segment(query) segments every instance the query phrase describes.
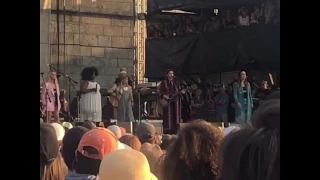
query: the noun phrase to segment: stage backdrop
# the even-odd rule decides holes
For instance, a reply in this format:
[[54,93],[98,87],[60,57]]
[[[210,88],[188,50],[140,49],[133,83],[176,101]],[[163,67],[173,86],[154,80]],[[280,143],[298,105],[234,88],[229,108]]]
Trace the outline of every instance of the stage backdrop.
[[197,34],[186,37],[177,37],[165,39],[146,39],[146,72],[145,77],[153,79],[163,77],[166,69],[174,69],[179,74],[215,73],[242,69],[247,68],[259,70],[272,69],[278,69],[280,66],[280,25],[255,25],[247,27],[241,27],[233,29],[225,29],[211,33]]

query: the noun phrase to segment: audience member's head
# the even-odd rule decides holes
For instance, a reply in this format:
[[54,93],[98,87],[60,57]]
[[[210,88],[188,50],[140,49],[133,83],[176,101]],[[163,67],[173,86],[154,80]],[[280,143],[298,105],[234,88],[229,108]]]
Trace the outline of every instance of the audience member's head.
[[280,100],[278,99],[271,99],[273,100],[269,100],[262,103],[259,107],[254,113],[252,117],[252,125],[257,128],[265,128],[268,130],[276,130],[280,131]]
[[150,172],[150,168],[147,159],[141,152],[134,150],[126,149],[118,150],[111,153],[104,157],[101,163],[99,173],[99,180],[157,180],[157,178]]
[[176,142],[172,146],[166,153],[166,156],[163,163],[162,174],[163,179],[170,180],[180,180],[203,179],[216,179],[219,173],[218,164],[218,149],[221,141],[223,137],[223,133],[220,129],[205,122],[201,121],[197,121],[186,124],[186,126],[182,128],[178,135]]
[[120,127],[115,125],[111,125],[106,128],[108,129],[119,139],[122,135]]
[[148,123],[140,123],[137,127],[135,131],[135,134],[139,139],[141,143],[142,144],[147,142],[153,144],[154,144],[155,140],[156,132],[155,128],[152,124]]
[[70,122],[63,122],[62,125],[64,127],[65,131],[66,132],[74,127],[73,126]]
[[110,130],[103,128],[98,128],[98,127],[90,130],[83,135],[79,143],[78,148],[76,152],[76,158],[75,169],[76,173],[80,174],[97,175],[99,171],[100,164],[103,157],[112,152],[118,149],[118,140],[115,136]]
[[136,136],[132,135],[126,135],[122,136],[119,140],[120,142],[125,144],[129,146],[133,149],[139,151],[140,151],[141,145],[140,141]]
[[162,150],[166,150],[170,147],[171,147],[173,143],[174,143],[177,138],[177,137],[176,135],[172,135],[164,134],[166,135],[162,135],[162,144],[161,142],[160,146]]
[[121,131],[121,134],[122,136],[126,134],[126,129],[122,127],[119,127]]
[[164,154],[160,147],[157,145],[156,144],[144,143],[143,145],[142,143],[141,149],[140,151],[145,155],[149,163],[150,169],[150,170],[157,178],[162,179],[160,178],[161,174],[160,171],[161,167],[159,164],[160,157]]
[[46,173],[48,176],[44,179],[47,180],[59,180],[63,179],[67,176],[68,172],[68,169],[60,153],[58,153],[57,157],[53,162],[46,170],[47,171]]
[[225,180],[254,180],[258,179],[263,180],[280,180],[280,141],[276,133],[272,131],[268,131],[264,129],[242,129],[229,135],[223,140],[219,153],[219,157],[220,179]]
[[95,123],[92,122],[88,120],[83,121],[85,122],[78,122],[77,121],[76,126],[81,126],[86,128],[90,130],[96,127]]
[[279,99],[280,101],[280,90],[278,90],[271,93],[271,94],[267,96],[265,100]]
[[125,67],[121,68],[120,71],[121,75],[122,73],[125,74],[127,73],[127,68],[123,68]]
[[88,129],[84,127],[79,126],[74,128],[73,128],[66,132],[66,133],[62,141],[62,150],[61,152],[65,162],[69,170],[72,171],[73,169],[73,165],[75,161],[75,153],[78,147],[80,141],[83,135],[88,131],[89,131]]
[[62,140],[65,134],[65,130],[63,126],[61,124],[57,123],[51,123],[51,124],[54,128],[55,129],[58,142],[61,143]]
[[[59,148],[59,144],[57,140],[56,132],[52,125],[44,123],[40,123],[40,180],[50,180],[55,178],[56,174],[50,174],[49,171],[50,167],[57,157],[58,156]],[[66,177],[61,177],[59,178],[63,179]]]

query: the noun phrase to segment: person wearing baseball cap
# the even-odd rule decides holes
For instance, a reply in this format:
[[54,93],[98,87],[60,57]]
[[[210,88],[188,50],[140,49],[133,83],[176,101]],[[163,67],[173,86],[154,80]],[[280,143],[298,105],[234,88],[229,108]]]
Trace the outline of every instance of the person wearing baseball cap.
[[82,137],[85,133],[89,131],[89,129],[79,126],[75,126],[77,127],[73,128],[66,132],[66,133],[62,141],[62,144],[61,153],[66,164],[69,170],[69,171],[73,172],[74,168],[73,165],[75,161],[75,152],[77,149],[80,141]]
[[152,124],[148,123],[140,123],[137,127],[135,131],[135,134],[139,139],[142,145],[143,144],[147,142],[151,144],[154,144],[155,142],[156,132],[155,128]]
[[111,153],[104,157],[101,163],[99,173],[99,180],[158,180],[156,176],[151,173],[148,161],[144,154],[138,151],[131,149],[121,149],[123,150],[118,150]]
[[77,149],[76,154],[75,170],[76,174],[69,174],[66,178],[66,180],[70,180],[89,179],[93,180],[96,179],[99,172],[99,168],[101,161],[105,156],[114,151],[118,149],[118,140],[113,133],[109,130],[105,128],[101,128],[97,127],[90,130],[83,135],[80,141]]
[[59,145],[54,127],[49,124],[45,123],[40,123],[40,180],[44,179],[44,180],[48,178],[49,174],[47,173],[51,167],[51,166],[58,156],[59,150]]
[[114,135],[119,139],[122,135],[120,127],[115,125],[111,125],[106,128],[111,131],[111,133],[112,131]]

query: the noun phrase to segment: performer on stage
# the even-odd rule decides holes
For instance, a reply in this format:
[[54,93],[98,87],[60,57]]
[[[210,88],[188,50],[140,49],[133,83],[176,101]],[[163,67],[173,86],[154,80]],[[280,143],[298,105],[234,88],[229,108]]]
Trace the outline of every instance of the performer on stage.
[[251,116],[253,105],[252,95],[251,91],[251,87],[249,82],[247,82],[247,76],[245,71],[241,71],[239,75],[239,80],[233,84],[233,92],[235,103],[235,119],[236,123],[244,124],[251,124]]
[[133,121],[134,119],[132,108],[133,102],[133,97],[132,88],[129,84],[128,86],[128,78],[126,74],[122,73],[119,76],[120,83],[119,84],[115,89],[113,93],[114,96],[118,97],[119,101],[117,111],[117,120],[120,121],[124,122],[125,121]]
[[[182,123],[181,114],[181,100],[179,97],[176,101],[172,102],[167,106],[163,108],[163,122],[164,134],[175,134],[179,127],[179,123]],[[165,80],[161,82],[160,88],[160,92],[159,94],[161,99],[170,100],[170,95],[176,94],[180,92],[181,92],[181,88],[177,80],[175,80],[174,75],[174,71],[172,70],[167,70]]]
[[87,67],[82,70],[81,76],[80,93],[81,97],[80,98],[80,120],[83,121],[87,120],[95,122],[101,122],[102,118],[101,96],[100,91],[100,85],[95,81],[95,77],[98,76],[98,70],[94,67]]
[[53,114],[54,120],[54,122],[59,122],[59,113],[61,106],[59,99],[60,92],[59,85],[57,78],[56,72],[49,72],[48,75],[46,83],[44,84],[42,89],[41,92],[41,98],[42,108],[46,113],[46,118],[44,119],[44,123],[45,122],[51,123],[50,122]]
[[120,70],[120,74],[119,72],[117,79],[116,77],[115,83],[112,88],[107,92],[112,93],[113,93],[117,87],[118,86],[120,85],[121,81],[120,75],[121,76],[123,74],[127,75],[127,69],[125,68],[121,68]]

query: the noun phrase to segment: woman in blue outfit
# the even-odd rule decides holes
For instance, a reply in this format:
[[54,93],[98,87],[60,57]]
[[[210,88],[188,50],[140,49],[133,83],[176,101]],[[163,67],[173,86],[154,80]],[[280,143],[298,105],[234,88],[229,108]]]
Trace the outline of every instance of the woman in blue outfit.
[[247,81],[247,76],[245,71],[241,71],[239,75],[239,80],[233,84],[233,92],[235,103],[235,119],[236,123],[243,124],[251,124],[251,116],[253,105],[252,95],[250,83],[248,82]]

